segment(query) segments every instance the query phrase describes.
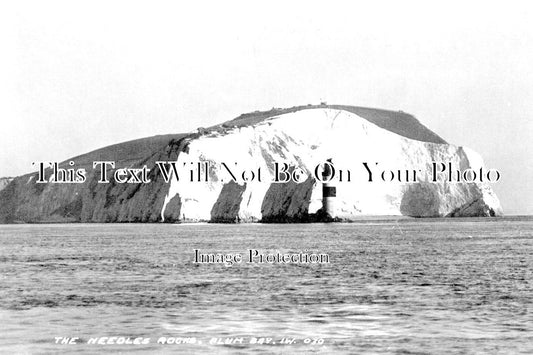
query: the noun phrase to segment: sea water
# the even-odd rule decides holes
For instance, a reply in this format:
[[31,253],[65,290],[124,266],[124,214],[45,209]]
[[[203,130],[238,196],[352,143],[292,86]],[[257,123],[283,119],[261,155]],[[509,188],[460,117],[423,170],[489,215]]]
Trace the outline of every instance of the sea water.
[[[142,352],[225,353],[257,351],[263,353],[503,353],[533,354],[533,220],[529,218],[501,218],[497,219],[472,219],[363,221],[349,224],[252,224],[246,225],[96,224],[0,225],[0,353],[57,353]],[[282,253],[319,252],[329,255],[329,263],[240,263],[229,267],[219,263],[194,263],[194,249],[212,253],[245,253],[250,249]]]

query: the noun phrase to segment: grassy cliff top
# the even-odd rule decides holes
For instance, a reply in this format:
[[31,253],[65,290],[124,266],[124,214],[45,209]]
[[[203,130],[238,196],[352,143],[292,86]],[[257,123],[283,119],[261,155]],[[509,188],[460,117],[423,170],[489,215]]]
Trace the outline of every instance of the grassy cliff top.
[[341,105],[330,105],[324,104],[322,105],[316,105],[296,106],[289,108],[273,108],[267,111],[257,111],[243,114],[232,120],[222,124],[223,127],[239,127],[252,125],[276,116],[308,109],[325,109],[323,108],[342,110],[353,113],[382,128],[410,139],[427,142],[443,144],[447,142],[422,124],[413,116],[402,111],[393,111],[380,109]]
[[[325,108],[343,110],[353,113],[384,129],[408,138],[420,141],[436,143],[447,143],[443,139],[420,123],[414,116],[403,112],[343,105],[324,105],[314,105],[296,106],[289,108],[273,108],[267,111],[258,111],[242,114],[234,119],[205,129],[205,132],[216,131],[224,132],[231,128],[253,125],[274,117],[289,113],[310,109],[321,109]],[[122,166],[138,162],[164,149],[171,143],[186,137],[194,138],[200,135],[196,133],[183,133],[179,134],[158,135],[124,142],[104,147],[69,159],[61,165],[71,160],[75,162],[77,167],[92,167],[92,161],[105,160],[120,162]]]
[[158,151],[163,150],[168,145],[170,141],[179,139],[188,135],[186,134],[169,134],[167,135],[158,135],[150,137],[142,138],[115,144],[108,146],[68,159],[74,161],[78,167],[90,164],[94,161],[120,161],[123,165],[144,159]]

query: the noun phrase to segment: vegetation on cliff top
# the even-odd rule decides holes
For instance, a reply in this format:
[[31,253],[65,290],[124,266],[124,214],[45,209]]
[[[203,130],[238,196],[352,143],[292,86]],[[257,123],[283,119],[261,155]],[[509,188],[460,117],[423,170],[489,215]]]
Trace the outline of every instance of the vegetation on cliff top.
[[443,144],[447,142],[423,125],[412,115],[399,111],[392,111],[380,109],[341,105],[322,105],[295,106],[290,108],[273,108],[267,111],[258,111],[242,114],[234,119],[208,128],[202,128],[196,133],[188,133],[160,135],[128,141],[104,147],[76,157],[69,159],[75,161],[77,167],[85,167],[97,160],[109,160],[129,164],[143,159],[184,138],[194,138],[202,134],[216,131],[222,133],[228,129],[253,125],[274,117],[307,109],[321,109],[325,108],[343,110],[353,113],[382,128],[411,139],[428,142]]

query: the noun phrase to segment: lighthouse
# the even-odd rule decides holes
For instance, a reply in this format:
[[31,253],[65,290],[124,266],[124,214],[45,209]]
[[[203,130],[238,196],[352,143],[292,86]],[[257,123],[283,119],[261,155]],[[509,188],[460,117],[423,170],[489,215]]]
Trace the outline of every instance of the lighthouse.
[[331,158],[326,161],[324,168],[322,172],[322,180],[323,184],[322,189],[322,209],[325,215],[332,218],[336,217],[335,204],[336,192],[336,188],[332,182],[334,174],[334,169],[332,160]]

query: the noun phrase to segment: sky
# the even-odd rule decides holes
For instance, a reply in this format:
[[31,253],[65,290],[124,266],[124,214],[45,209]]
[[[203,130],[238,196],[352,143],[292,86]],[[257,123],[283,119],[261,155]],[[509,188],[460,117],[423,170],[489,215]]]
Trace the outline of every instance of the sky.
[[533,6],[526,1],[376,1],[368,2],[346,1],[171,1],[53,1],[4,1],[0,6],[0,176],[15,176],[33,171],[32,161],[60,161],[111,144],[152,135],[186,132],[225,121],[245,112],[321,102],[399,110],[413,114],[425,125],[451,143],[472,148],[483,156],[486,166],[501,171],[501,181],[493,185],[506,214],[533,214],[533,64]]

